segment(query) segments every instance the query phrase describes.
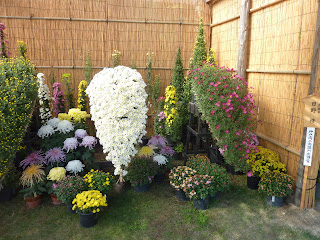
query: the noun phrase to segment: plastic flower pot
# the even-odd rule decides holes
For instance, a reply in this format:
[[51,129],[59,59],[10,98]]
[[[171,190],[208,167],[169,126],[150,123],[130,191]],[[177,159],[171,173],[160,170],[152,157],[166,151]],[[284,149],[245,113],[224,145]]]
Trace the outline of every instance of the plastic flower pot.
[[14,189],[12,188],[5,188],[1,190],[0,193],[0,202],[4,202],[9,201],[14,197]]
[[257,190],[259,186],[258,185],[261,179],[261,178],[254,176],[248,177],[247,175],[247,184],[248,188],[253,190]]
[[59,199],[58,199],[56,194],[52,194],[50,195],[52,200],[53,205],[61,205],[62,203],[63,202]]
[[80,225],[85,228],[89,228],[95,226],[97,223],[97,214],[95,213],[84,213],[78,212],[78,213],[80,217]]
[[187,199],[185,192],[183,190],[179,189],[180,190],[176,190],[176,196],[179,201],[188,201],[188,197]]
[[283,197],[268,196],[266,197],[267,201],[267,204],[274,207],[282,207],[284,205],[284,201]]
[[243,172],[239,171],[235,171],[235,170],[234,166],[228,164],[226,165],[227,167],[227,172],[233,175],[243,175]]
[[72,209],[74,205],[73,206],[72,202],[69,202],[65,205],[67,205],[67,211],[70,213],[75,214],[76,212],[76,211]]
[[140,193],[141,192],[147,192],[149,190],[150,184],[151,183],[149,183],[142,185],[138,185],[133,187],[135,191],[136,192]]
[[34,208],[38,207],[41,203],[41,196],[36,196],[38,197],[25,197],[24,199],[29,209],[30,208]]
[[193,206],[197,209],[201,210],[205,210],[208,209],[209,203],[209,196],[205,197],[207,198],[201,199],[194,199],[193,202]]

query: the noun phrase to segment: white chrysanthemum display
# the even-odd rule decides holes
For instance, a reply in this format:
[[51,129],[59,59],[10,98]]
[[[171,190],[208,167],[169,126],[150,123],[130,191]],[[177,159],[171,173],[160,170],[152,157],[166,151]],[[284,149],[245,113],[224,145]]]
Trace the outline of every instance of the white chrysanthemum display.
[[71,122],[67,120],[64,120],[60,122],[57,127],[57,131],[59,131],[61,133],[67,133],[75,129],[74,128],[74,127]]
[[145,84],[140,73],[130,68],[122,66],[112,68],[105,68],[94,76],[86,91],[89,97],[90,103],[90,110],[97,132],[97,136],[102,146],[105,153],[108,153],[106,160],[111,160],[115,168],[115,175],[127,173],[121,169],[121,165],[127,166],[132,156],[136,154],[135,144],[141,141],[142,136],[146,133],[145,129],[146,125],[148,109],[146,105],[146,101],[147,95],[145,91]]
[[156,155],[153,157],[153,161],[157,162],[159,166],[160,165],[166,165],[168,161],[166,157],[162,155],[158,154],[160,155]]
[[39,73],[37,74],[38,88],[38,93],[39,103],[41,107],[39,108],[41,122],[42,124],[46,124],[51,117],[50,100],[50,92],[49,88],[44,82],[44,75],[43,73]]
[[88,136],[87,131],[83,129],[77,129],[75,132],[75,137],[78,138],[82,139],[87,136]]
[[67,171],[73,173],[75,176],[78,173],[83,171],[83,168],[86,166],[79,160],[71,160],[73,161],[69,161],[66,167],[65,167]]
[[54,118],[50,119],[47,123],[49,125],[50,125],[55,129],[56,129],[58,125],[61,121],[59,118]]
[[50,125],[44,125],[38,130],[37,134],[40,138],[44,139],[44,138],[52,135],[52,133],[53,135],[55,131],[54,128]]
[[71,150],[73,150],[77,149],[77,148],[79,144],[77,139],[75,138],[67,138],[64,142],[64,147],[62,148],[68,152]]

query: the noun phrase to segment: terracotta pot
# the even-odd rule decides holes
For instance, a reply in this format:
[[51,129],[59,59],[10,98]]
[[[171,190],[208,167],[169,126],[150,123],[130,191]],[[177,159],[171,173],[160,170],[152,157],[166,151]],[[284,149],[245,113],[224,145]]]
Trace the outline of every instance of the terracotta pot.
[[25,197],[24,200],[25,200],[28,207],[30,208],[34,208],[38,207],[41,203],[41,196],[36,196],[38,197]]
[[62,204],[62,201],[61,200],[57,198],[56,194],[51,194],[50,197],[51,195],[52,202],[54,205],[58,205]]

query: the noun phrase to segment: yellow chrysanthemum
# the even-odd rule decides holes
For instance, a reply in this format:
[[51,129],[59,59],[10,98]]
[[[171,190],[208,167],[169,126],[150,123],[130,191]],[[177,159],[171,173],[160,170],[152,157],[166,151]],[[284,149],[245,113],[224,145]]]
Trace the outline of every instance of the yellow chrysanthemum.
[[154,150],[148,146],[144,146],[138,151],[137,156],[142,157],[140,156],[150,157],[154,155]]
[[54,167],[56,168],[52,168],[49,173],[47,177],[48,180],[56,181],[60,181],[61,180],[65,177],[66,173],[66,169],[62,167]]
[[44,180],[45,174],[44,170],[42,165],[31,165],[22,172],[22,175],[20,179],[21,180],[21,184],[25,187],[31,187],[36,183],[38,183]]

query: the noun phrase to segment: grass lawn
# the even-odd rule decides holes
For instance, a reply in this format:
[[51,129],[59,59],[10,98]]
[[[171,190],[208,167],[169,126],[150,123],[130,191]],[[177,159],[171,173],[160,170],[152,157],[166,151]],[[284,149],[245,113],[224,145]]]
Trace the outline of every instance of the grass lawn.
[[320,213],[314,210],[301,211],[291,204],[279,209],[268,206],[265,201],[265,196],[253,190],[249,190],[246,186],[246,176],[232,176],[232,185],[230,191],[219,195],[217,199],[211,201],[209,210],[203,211],[195,210],[190,202],[180,202],[176,199],[174,190],[170,187],[168,181],[159,185],[153,184],[148,193],[136,193],[131,189],[120,195],[110,194],[110,205],[99,214],[98,225],[88,229],[81,228],[78,215],[68,213],[65,205],[54,206],[48,196],[44,197],[42,205],[36,209],[28,209],[20,193],[12,202],[0,203],[0,239],[107,239],[228,239],[320,239]]

